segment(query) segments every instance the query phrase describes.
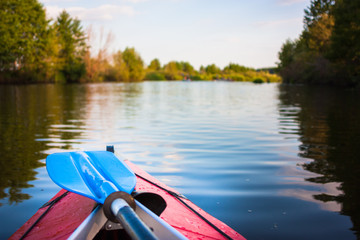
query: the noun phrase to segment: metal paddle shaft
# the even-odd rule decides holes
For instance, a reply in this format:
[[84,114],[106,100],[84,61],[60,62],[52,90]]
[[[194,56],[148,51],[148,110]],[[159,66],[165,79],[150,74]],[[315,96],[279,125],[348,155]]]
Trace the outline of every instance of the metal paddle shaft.
[[113,213],[117,213],[115,215],[119,222],[121,222],[124,228],[131,237],[133,239],[150,239],[148,240],[156,239],[155,235],[150,231],[143,231],[143,229],[148,227],[137,217],[137,216],[131,207],[127,204],[125,200],[121,199],[115,199],[111,205],[111,209]]
[[[113,192],[122,191],[129,194],[134,190],[136,183],[136,176],[126,164],[112,153],[107,151],[93,151],[91,152],[73,152],[55,153],[48,156],[46,161],[47,169],[50,177],[56,184],[65,189],[78,194],[92,199],[99,203],[104,204],[106,198]],[[128,205],[123,199],[116,199],[114,202],[113,213],[122,224],[130,236],[134,239],[157,239],[151,231],[142,221]]]

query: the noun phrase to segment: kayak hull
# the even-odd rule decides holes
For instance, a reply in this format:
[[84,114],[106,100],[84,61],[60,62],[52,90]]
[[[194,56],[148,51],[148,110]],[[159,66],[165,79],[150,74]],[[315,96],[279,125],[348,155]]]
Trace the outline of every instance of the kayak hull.
[[[170,188],[153,177],[129,161],[125,161],[128,166],[132,169],[137,176],[136,191],[151,192],[160,195],[166,202],[167,206],[160,216],[161,220],[162,219],[174,228],[188,239],[227,239],[226,235],[232,239],[246,239],[224,223],[204,211],[187,199],[178,199],[168,192],[178,193],[175,190]],[[21,227],[9,238],[12,239],[20,239],[27,230],[33,225],[36,224],[28,233],[25,239],[68,239],[79,226],[92,212],[97,205],[95,201],[77,194],[61,189],[49,202],[57,200],[52,207],[48,206],[41,208]],[[215,226],[215,228],[189,209],[189,207],[195,210],[205,219]],[[48,212],[37,222],[36,222],[45,211]],[[224,234],[221,233],[214,228],[220,229]]]

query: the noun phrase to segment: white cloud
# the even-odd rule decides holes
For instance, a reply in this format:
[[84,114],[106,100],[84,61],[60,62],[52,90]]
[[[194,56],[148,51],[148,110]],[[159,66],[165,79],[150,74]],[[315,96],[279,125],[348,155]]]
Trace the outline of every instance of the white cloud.
[[277,3],[280,5],[291,5],[302,2],[307,2],[307,0],[277,0]]
[[[90,21],[105,21],[114,19],[115,17],[119,15],[132,16],[136,14],[135,10],[130,6],[123,6],[106,4],[95,8],[74,7],[70,7],[65,9],[72,17],[76,17],[81,20],[85,21],[89,20]],[[63,9],[57,6],[46,6],[47,17],[55,19]]]

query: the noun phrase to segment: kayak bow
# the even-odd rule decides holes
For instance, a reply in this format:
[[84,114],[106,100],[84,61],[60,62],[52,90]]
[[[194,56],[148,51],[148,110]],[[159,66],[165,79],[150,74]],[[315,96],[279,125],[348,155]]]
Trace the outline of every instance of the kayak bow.
[[[131,236],[134,239],[244,239],[241,235],[220,221],[205,212],[180,194],[160,182],[130,162],[119,158],[109,151],[92,151],[90,152],[82,152],[58,153],[50,155],[47,159],[47,169],[52,180],[70,193],[62,190],[52,199],[46,207],[42,208],[9,239],[18,239],[26,233],[24,237],[30,239],[105,239]],[[116,204],[125,205],[128,212],[129,209],[126,198],[130,198],[130,202],[134,201],[136,214],[130,213],[145,226],[138,228],[137,224],[131,227],[126,226],[131,220],[125,218],[121,220],[121,224],[113,221],[122,217],[117,214]],[[125,200],[119,200],[119,190],[126,195]],[[94,209],[94,201],[101,203]],[[109,216],[109,211],[116,214]]]

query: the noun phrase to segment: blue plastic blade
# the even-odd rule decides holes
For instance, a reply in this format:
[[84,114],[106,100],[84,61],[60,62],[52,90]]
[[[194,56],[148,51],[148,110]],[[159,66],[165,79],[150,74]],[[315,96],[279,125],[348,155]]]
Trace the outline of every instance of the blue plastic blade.
[[107,196],[116,191],[123,191],[131,194],[135,187],[136,183],[136,177],[132,170],[127,166],[125,162],[116,157],[113,153],[106,151],[88,151],[84,152],[73,152],[55,153],[48,156],[46,160],[47,171],[50,177],[56,184],[65,189],[70,191],[90,198],[98,202],[103,204]]

